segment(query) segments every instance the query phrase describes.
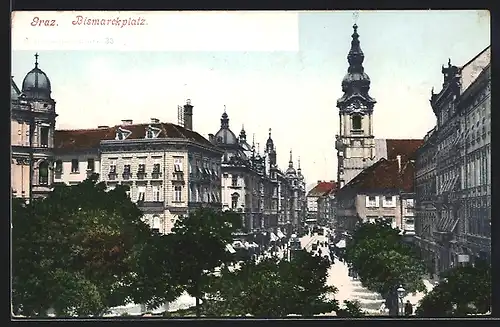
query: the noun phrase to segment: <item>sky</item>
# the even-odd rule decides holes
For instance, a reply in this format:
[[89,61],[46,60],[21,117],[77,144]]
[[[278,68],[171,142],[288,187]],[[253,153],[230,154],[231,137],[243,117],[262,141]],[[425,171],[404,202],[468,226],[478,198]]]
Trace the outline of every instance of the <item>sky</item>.
[[[132,119],[136,122],[147,122],[153,117],[165,122],[177,123],[177,107],[190,98],[193,105],[193,129],[208,138],[209,132],[214,134],[220,129],[220,118],[225,105],[231,130],[238,135],[243,124],[249,140],[254,136],[262,152],[271,127],[280,168],[287,169],[291,148],[296,168],[299,156],[303,173],[309,186],[319,180],[336,180],[337,166],[334,139],[338,132],[339,116],[335,101],[342,96],[341,81],[347,71],[347,54],[350,48],[352,26],[356,19],[362,49],[365,55],[364,67],[371,80],[370,95],[377,100],[374,110],[374,134],[376,138],[422,138],[436,123],[429,102],[432,87],[439,93],[443,80],[440,67],[451,59],[452,64],[462,66],[490,44],[490,20],[486,11],[379,11],[337,12],[284,13],[297,17],[295,25],[274,23],[276,28],[286,29],[287,36],[295,36],[297,44],[289,49],[258,49],[241,47],[228,51],[226,46],[186,51],[138,49],[125,50],[81,49],[75,50],[61,49],[57,46],[17,50],[13,45],[12,74],[20,87],[24,77],[34,66],[34,52],[39,52],[39,67],[48,75],[52,85],[52,96],[56,101],[57,129],[76,129],[119,124],[122,119]],[[217,44],[227,44],[227,34],[195,32],[209,29],[205,22],[189,19],[190,31],[198,36],[198,42],[217,39]],[[235,28],[232,37],[239,44],[257,42],[248,35]],[[149,27],[149,38],[163,38],[163,32]],[[272,24],[273,13],[266,13],[267,24]],[[13,21],[13,31],[21,31],[18,21]],[[174,33],[177,39],[182,39],[182,28]],[[222,14],[213,12],[211,17],[217,20]],[[31,30],[26,27],[21,33],[28,36]],[[182,21],[186,14],[177,14],[178,20]],[[228,21],[223,31],[232,30]],[[120,38],[128,37],[122,29]],[[267,37],[261,33],[258,42]]]

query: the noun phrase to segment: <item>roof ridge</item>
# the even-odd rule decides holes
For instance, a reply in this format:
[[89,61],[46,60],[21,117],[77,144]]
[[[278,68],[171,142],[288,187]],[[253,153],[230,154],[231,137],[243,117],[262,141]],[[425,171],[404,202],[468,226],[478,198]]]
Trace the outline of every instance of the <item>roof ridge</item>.
[[459,68],[462,70],[467,66],[470,64],[482,54],[488,50],[490,47],[491,49],[491,44],[490,44],[471,59]]

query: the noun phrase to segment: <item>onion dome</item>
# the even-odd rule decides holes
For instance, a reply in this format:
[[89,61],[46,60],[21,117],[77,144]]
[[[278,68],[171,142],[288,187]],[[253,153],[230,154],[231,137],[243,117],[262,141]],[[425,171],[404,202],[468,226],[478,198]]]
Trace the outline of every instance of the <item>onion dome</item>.
[[35,66],[25,77],[22,83],[22,93],[28,98],[47,100],[51,99],[51,84],[49,79],[45,73],[38,67],[38,56],[37,52],[35,55]]
[[354,31],[352,35],[351,47],[347,57],[349,65],[347,74],[344,77],[342,81],[342,90],[344,94],[338,101],[338,106],[340,106],[344,103],[350,100],[351,97],[356,95],[360,97],[371,106],[376,102],[368,93],[369,91],[371,82],[369,76],[364,71],[363,63],[364,59],[364,54],[360,46],[359,35],[357,31],[358,26],[354,23],[353,27]]
[[233,145],[237,145],[238,143],[238,139],[234,133],[229,129],[229,119],[224,106],[224,113],[222,114],[221,121],[221,126],[220,130],[216,133],[214,137],[217,144]]

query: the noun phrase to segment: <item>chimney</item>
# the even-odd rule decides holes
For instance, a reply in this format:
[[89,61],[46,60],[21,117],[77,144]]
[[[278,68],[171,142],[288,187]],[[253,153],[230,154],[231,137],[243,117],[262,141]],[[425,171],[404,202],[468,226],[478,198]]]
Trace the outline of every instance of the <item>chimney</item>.
[[157,118],[150,118],[150,123],[153,124],[158,124],[159,123],[159,119]]
[[329,182],[334,184],[336,182],[333,180],[329,180],[331,181]]
[[106,125],[105,125],[100,125],[96,128],[101,129],[106,129],[110,127]]
[[189,130],[193,130],[193,125],[192,121],[193,111],[192,112],[193,107],[191,104],[191,100],[187,98],[186,103],[183,108],[184,108],[184,127]]
[[211,143],[215,143],[215,138],[214,134],[210,134],[212,133],[208,134],[209,140]]
[[122,123],[122,125],[131,125],[133,124],[133,120],[129,119],[126,119],[121,121]]
[[318,184],[323,182],[320,180],[317,181]]
[[398,171],[400,174],[401,170],[401,155],[397,155],[396,157],[398,162]]

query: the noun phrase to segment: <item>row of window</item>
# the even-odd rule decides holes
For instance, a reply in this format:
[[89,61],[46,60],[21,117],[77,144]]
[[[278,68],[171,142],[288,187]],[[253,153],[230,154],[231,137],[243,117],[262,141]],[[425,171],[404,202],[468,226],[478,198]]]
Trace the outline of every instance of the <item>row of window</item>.
[[469,217],[467,226],[468,228],[467,233],[473,235],[477,235],[487,237],[491,237],[491,210],[488,208],[469,208],[467,211],[467,217]]
[[197,185],[191,185],[189,191],[189,198],[191,202],[217,203],[220,203],[221,201],[220,195],[220,191],[212,189],[209,188],[209,187]]
[[[162,195],[163,189],[161,185],[151,185],[151,198],[147,198],[147,187],[142,185],[137,187],[136,194],[132,195],[131,190],[127,191],[127,195],[133,200],[140,202],[149,201],[158,202],[162,201],[163,197]],[[173,196],[172,200],[175,202],[183,202],[182,192],[184,187],[181,185],[174,185],[173,188]],[[115,187],[110,185],[109,189],[113,189]],[[134,196],[134,198],[131,197]]]
[[[72,159],[71,162],[71,173],[79,173],[80,167],[80,163],[79,159]],[[93,158],[88,158],[87,161],[87,166],[86,170],[92,172],[96,171],[95,170],[95,159]],[[54,168],[56,173],[63,173],[63,164],[62,160],[58,160],[55,162],[55,166]]]
[[[159,128],[151,127],[153,126],[149,126],[146,128],[146,132],[144,136],[147,139],[157,138],[159,135],[161,131]],[[129,137],[132,133],[132,132],[124,128],[120,127],[119,127],[116,133],[115,140],[124,140]]]
[[[41,126],[39,127],[40,135],[38,139],[38,142],[36,142],[36,138],[38,134],[37,129],[34,130],[34,135],[33,135],[35,138],[34,143],[40,147],[48,147],[49,143],[50,127],[46,126]],[[26,130],[25,135],[26,137],[23,143],[23,139],[19,140],[20,142],[25,144],[27,146],[31,145],[30,144],[30,134],[29,130]],[[18,129],[18,135],[20,136],[24,135],[21,129]]]
[[[380,206],[380,197],[378,196],[367,196],[366,199],[366,207],[369,208],[379,208]],[[382,207],[386,207],[389,208],[396,207],[396,196],[383,196],[382,199]]]

